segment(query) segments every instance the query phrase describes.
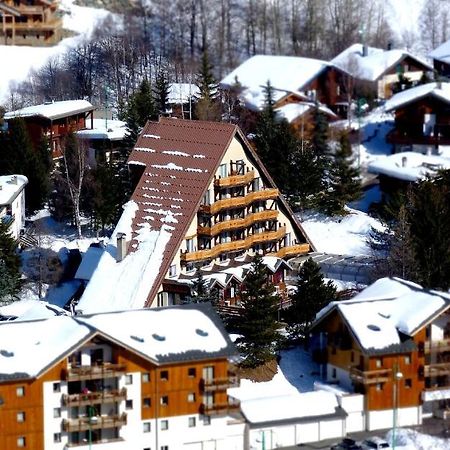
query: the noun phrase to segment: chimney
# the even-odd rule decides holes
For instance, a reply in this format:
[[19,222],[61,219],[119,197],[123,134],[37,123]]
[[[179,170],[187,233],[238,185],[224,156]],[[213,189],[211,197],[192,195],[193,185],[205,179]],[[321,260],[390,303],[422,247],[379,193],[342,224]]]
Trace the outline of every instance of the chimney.
[[122,233],[118,232],[116,237],[117,239],[116,262],[121,262],[125,257],[127,253],[126,233]]
[[15,175],[11,177],[11,183],[13,184],[17,184],[17,176]]
[[362,51],[362,56],[364,57],[368,56],[368,46],[365,44],[363,44]]
[[402,167],[406,167],[407,163],[407,158],[408,157],[404,156],[402,158]]
[[442,89],[442,81],[439,79],[436,83],[436,88],[438,89]]
[[393,45],[391,41],[389,41],[387,45],[387,49],[388,51],[392,50]]

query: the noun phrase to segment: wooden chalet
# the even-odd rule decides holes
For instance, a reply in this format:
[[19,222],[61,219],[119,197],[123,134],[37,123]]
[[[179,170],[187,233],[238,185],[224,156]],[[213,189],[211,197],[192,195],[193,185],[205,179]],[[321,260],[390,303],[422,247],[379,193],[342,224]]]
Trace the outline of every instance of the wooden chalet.
[[59,0],[2,0],[0,3],[0,17],[1,21],[0,30],[0,40],[3,45],[17,45],[38,46],[53,45],[59,42],[62,37],[62,19],[58,14],[57,10],[59,4]]
[[313,346],[316,358],[326,366],[327,381],[336,383],[346,389],[364,395],[364,403],[366,430],[391,428],[394,410],[398,426],[417,425],[421,423],[423,410],[432,411],[436,417],[450,417],[450,295],[442,293],[428,291],[413,283],[398,279],[382,278],[350,300],[332,303],[319,313],[313,326],[314,337]]
[[433,67],[437,75],[446,78],[450,78],[450,40],[448,40],[429,53],[427,56],[433,60]]
[[4,119],[7,123],[12,120],[20,118],[24,120],[30,137],[34,147],[38,147],[43,137],[47,138],[51,147],[53,159],[61,157],[61,143],[63,138],[69,134],[88,128],[93,129],[93,115],[94,107],[88,101],[82,100],[65,101],[51,102],[24,108],[14,111],[5,113]]
[[[190,292],[185,280],[196,273],[197,268],[201,267],[206,271],[217,271],[218,265],[231,274],[232,266],[248,264],[248,257],[257,254],[282,260],[308,253],[312,247],[303,229],[257,156],[240,130],[233,124],[161,118],[159,122],[148,122],[141,134],[129,158],[130,171],[136,187],[112,238],[112,244],[106,250],[101,260],[80,301],[79,308],[85,311],[97,310],[102,307],[161,306],[179,303]],[[125,286],[113,286],[126,276],[133,289],[125,290]],[[155,240],[152,245],[146,243],[147,239]],[[117,276],[112,276],[112,271],[118,271]],[[113,259],[118,254],[118,263]]]
[[419,86],[397,94],[388,101],[385,105],[386,112],[395,112],[395,128],[389,132],[386,138],[387,142],[393,144],[394,152],[409,151],[416,151],[431,154],[440,154],[440,145],[450,145],[450,83],[437,82]]

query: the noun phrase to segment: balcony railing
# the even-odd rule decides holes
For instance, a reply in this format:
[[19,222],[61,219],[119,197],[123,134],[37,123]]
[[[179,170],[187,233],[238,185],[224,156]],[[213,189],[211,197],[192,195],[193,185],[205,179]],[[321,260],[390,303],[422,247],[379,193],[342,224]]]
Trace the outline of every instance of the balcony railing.
[[235,413],[240,411],[240,401],[230,398],[229,397],[228,402],[225,403],[201,404],[200,410],[201,414],[208,415],[226,415],[231,413]]
[[62,424],[62,429],[66,432],[83,431],[97,429],[114,428],[123,426],[127,424],[127,413],[122,413],[121,415],[101,416],[81,417],[74,419],[63,419]]
[[[14,28],[17,32],[30,30],[32,31],[36,30],[37,31],[52,31],[58,28],[62,28],[62,19],[58,18],[52,18],[51,20],[45,21],[21,22],[14,22],[16,23],[8,22],[5,23],[5,30],[10,30]],[[2,26],[0,26],[0,33],[2,30]]]
[[364,384],[373,384],[385,382],[389,381],[392,377],[392,369],[380,369],[367,371],[363,371],[353,367],[350,370],[350,377],[353,381],[358,382]]
[[310,250],[310,246],[307,242],[302,244],[296,244],[291,246],[287,246],[282,248],[273,254],[276,256],[280,258],[282,258],[299,255],[300,254],[305,254],[309,252]]
[[243,218],[232,219],[219,222],[210,227],[198,227],[197,232],[199,234],[214,236],[220,234],[222,231],[248,227],[257,222],[271,220],[276,220],[278,216],[278,210],[266,210],[258,212],[252,213]]
[[429,341],[425,342],[424,349],[425,353],[438,353],[450,351],[450,339],[444,339],[446,340],[433,341]]
[[215,214],[220,211],[224,209],[229,209],[243,207],[248,205],[256,201],[262,201],[277,198],[279,194],[278,189],[274,188],[270,188],[268,189],[264,189],[248,193],[247,195],[228,198],[219,200],[210,205],[200,205],[199,211],[209,214]]
[[249,183],[254,179],[255,175],[254,169],[242,175],[233,175],[221,178],[216,178],[214,181],[214,185],[220,187],[238,186],[245,185]]
[[63,395],[62,398],[63,405],[71,407],[74,406],[80,406],[87,405],[95,403],[112,403],[121,401],[126,400],[127,394],[126,388],[122,388],[121,390],[114,390],[95,392],[82,393],[78,394]]
[[180,255],[182,261],[187,262],[205,259],[212,259],[217,257],[222,253],[232,252],[236,251],[245,250],[249,248],[256,243],[272,241],[278,240],[284,237],[286,233],[286,227],[281,227],[275,231],[268,231],[260,233],[256,233],[249,236],[242,240],[238,240],[219,244],[210,249],[207,249],[194,252],[187,252]]
[[[99,444],[106,444],[116,442],[124,442],[124,438],[119,437],[117,438],[105,438],[103,437],[99,440],[92,440],[92,445]],[[79,447],[83,446],[85,447],[90,443],[85,439],[84,439],[77,442],[69,442],[64,446],[68,448]]]
[[424,376],[427,377],[436,377],[446,375],[450,375],[450,362],[445,362],[447,363],[439,363],[429,364],[424,366]]
[[231,375],[232,376],[207,379],[201,379],[201,386],[202,390],[206,392],[223,391],[229,388],[235,387],[239,387],[239,380],[237,376]]
[[101,365],[68,367],[70,368],[67,371],[65,379],[68,381],[75,381],[95,379],[103,379],[117,377],[121,375],[126,372],[126,366],[123,364],[119,364],[105,363]]

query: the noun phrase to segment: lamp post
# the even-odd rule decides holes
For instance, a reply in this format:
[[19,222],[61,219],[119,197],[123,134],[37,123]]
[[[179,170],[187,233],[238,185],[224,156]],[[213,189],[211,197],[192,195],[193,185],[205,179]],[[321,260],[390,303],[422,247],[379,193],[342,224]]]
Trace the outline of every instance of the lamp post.
[[396,442],[396,432],[398,417],[398,381],[404,376],[398,369],[398,365],[396,362],[393,367],[393,422],[392,445],[392,449],[395,450]]

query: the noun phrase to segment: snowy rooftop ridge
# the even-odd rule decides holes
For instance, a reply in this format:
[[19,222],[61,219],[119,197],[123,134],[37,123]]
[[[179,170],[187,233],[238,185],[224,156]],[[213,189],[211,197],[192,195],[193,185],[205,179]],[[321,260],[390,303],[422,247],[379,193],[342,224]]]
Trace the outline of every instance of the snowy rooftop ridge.
[[93,111],[94,109],[93,105],[89,102],[85,100],[69,100],[65,101],[60,101],[25,107],[21,109],[6,113],[4,117],[5,120],[22,117],[21,118],[38,116],[46,118],[50,120],[54,120],[68,116],[86,112]]
[[436,175],[438,170],[446,169],[450,169],[450,158],[434,155],[426,155],[416,152],[402,152],[383,157],[371,162],[368,166],[368,173],[379,174],[405,181],[413,182],[421,180],[429,176]]
[[428,56],[433,59],[434,59],[450,64],[450,40],[447,40],[447,41],[443,43],[429,53]]
[[23,189],[28,182],[28,178],[23,175],[10,175],[6,176],[0,176],[0,205],[7,205],[12,203],[12,202]]
[[316,316],[315,325],[331,312],[337,310],[343,317],[362,348],[368,351],[385,351],[390,348],[398,348],[402,343],[399,332],[412,337],[424,324],[450,307],[450,294],[431,290],[427,290],[414,283],[397,278],[381,278],[350,300],[331,303],[320,311]]

